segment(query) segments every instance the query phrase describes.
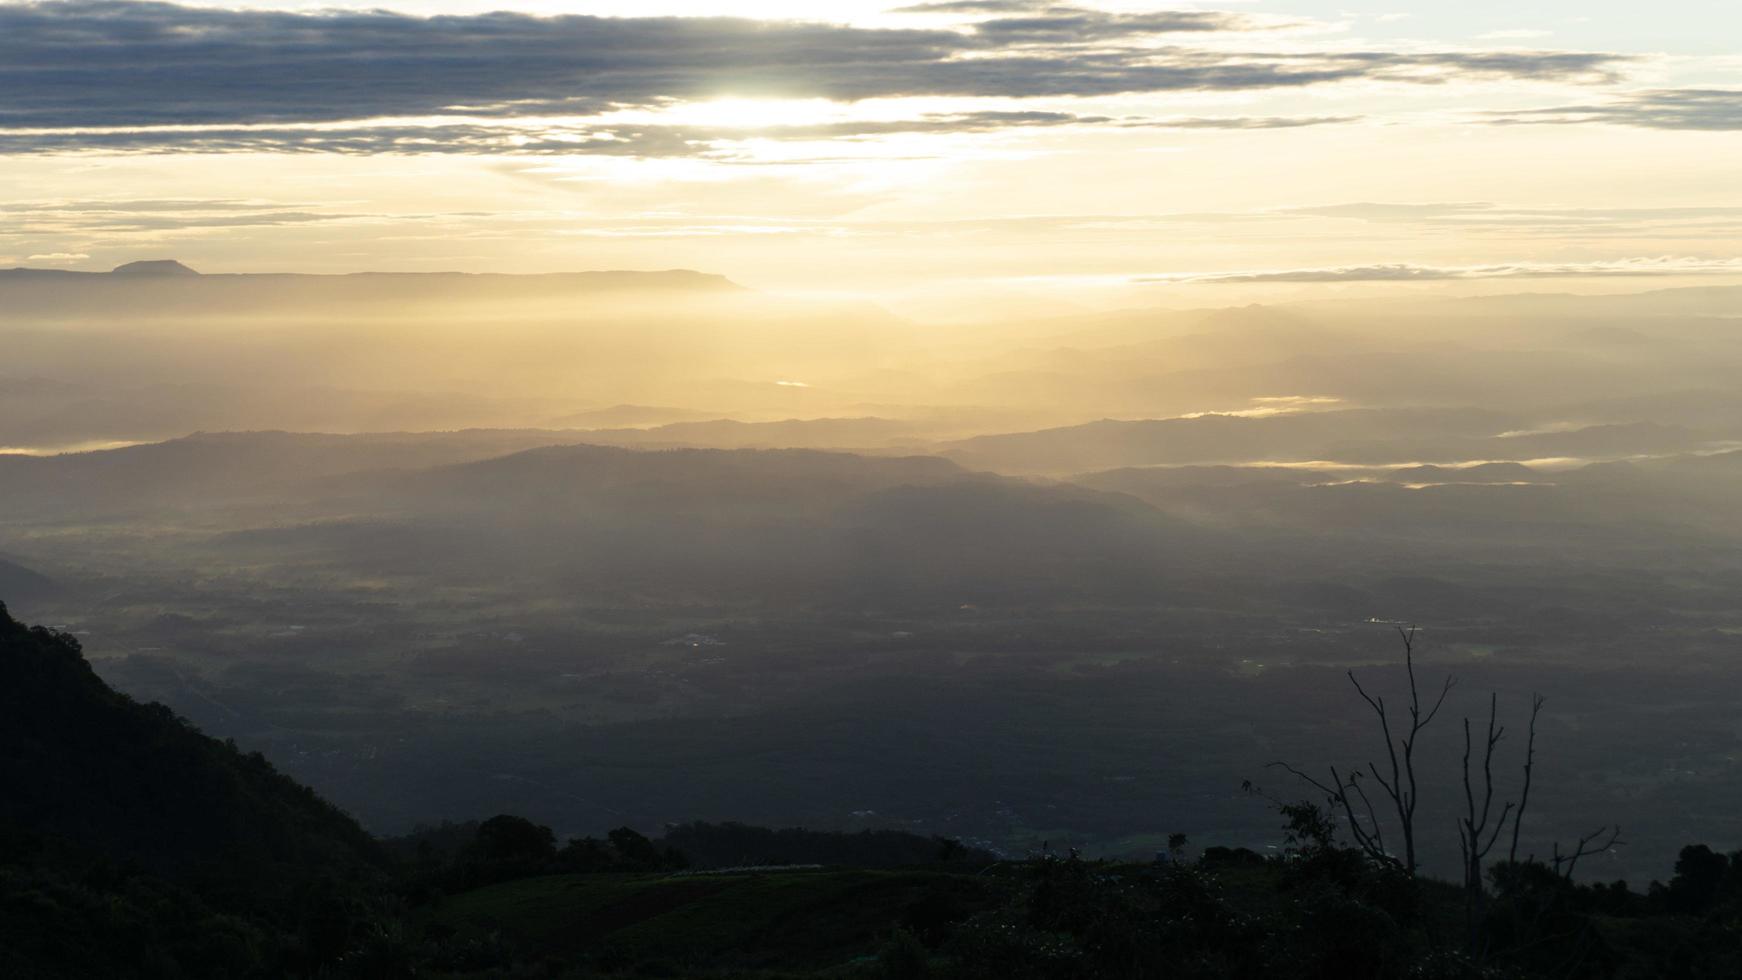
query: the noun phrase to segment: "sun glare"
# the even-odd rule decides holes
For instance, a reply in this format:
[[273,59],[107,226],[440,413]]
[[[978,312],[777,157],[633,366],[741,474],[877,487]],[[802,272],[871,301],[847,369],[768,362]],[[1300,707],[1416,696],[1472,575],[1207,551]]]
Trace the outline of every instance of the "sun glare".
[[733,97],[724,97],[680,104],[658,112],[655,117],[662,123],[678,125],[692,125],[738,129],[756,129],[821,124],[846,118],[841,106],[823,99],[768,99]]

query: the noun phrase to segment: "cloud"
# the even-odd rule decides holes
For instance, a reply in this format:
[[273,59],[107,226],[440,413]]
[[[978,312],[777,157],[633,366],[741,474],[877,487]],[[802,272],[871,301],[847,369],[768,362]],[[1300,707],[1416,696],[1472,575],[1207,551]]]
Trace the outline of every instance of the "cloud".
[[1113,39],[1165,34],[1260,30],[1259,22],[1242,15],[1213,12],[1186,11],[1130,14],[1122,14],[1072,7],[1048,7],[1024,16],[1000,17],[976,22],[971,26],[975,35],[999,44],[1032,44],[1036,43],[1073,44]]
[[1477,38],[1483,40],[1531,40],[1552,36],[1553,32],[1548,30],[1515,28],[1491,31],[1478,35]]
[[1430,268],[1398,264],[1328,269],[1311,269],[1242,273],[1151,277],[1139,281],[1152,282],[1164,281],[1198,283],[1314,283],[1428,281],[1470,278],[1466,271]]
[[1504,125],[1540,124],[1605,124],[1664,130],[1727,131],[1742,130],[1742,89],[1683,88],[1640,91],[1609,102],[1551,107],[1488,114],[1493,122]]
[[1140,278],[1134,281],[1147,283],[1246,284],[1417,282],[1511,279],[1598,278],[1638,278],[1711,275],[1742,275],[1742,259],[1655,258],[1634,258],[1603,262],[1554,264],[1510,264],[1473,267],[1437,267],[1402,264],[1235,273],[1163,275]]
[[1700,206],[1637,208],[1531,208],[1509,207],[1483,202],[1423,203],[1389,203],[1359,202],[1336,205],[1293,208],[1275,212],[1278,216],[1344,219],[1376,224],[1407,225],[1457,230],[1465,234],[1487,231],[1512,235],[1537,235],[1561,238],[1572,236],[1589,237],[1658,235],[1681,236],[1711,232],[1733,235],[1742,223],[1742,206]]
[[232,200],[179,199],[126,199],[122,200],[93,200],[14,202],[0,204],[0,213],[88,213],[183,212],[242,212],[272,210],[281,207],[277,204]]
[[12,134],[0,129],[0,154],[48,153],[79,149],[113,152],[180,153],[272,152],[356,154],[407,153],[521,155],[607,155],[649,158],[698,157],[729,159],[736,155],[731,145],[749,139],[785,141],[847,140],[894,134],[968,134],[1013,129],[1105,124],[1114,121],[1109,117],[1045,111],[984,111],[928,114],[909,119],[867,120],[780,126],[573,125],[484,123],[363,125],[339,127],[176,127]]
[[[925,96],[1024,98],[1294,88],[1361,79],[1428,85],[1470,79],[1611,80],[1627,58],[1602,52],[1332,51],[1246,52],[1155,43],[1158,36],[1250,31],[1264,25],[1243,16],[1207,13],[1114,14],[1058,5],[951,29],[875,28],[737,18],[534,16],[512,13],[422,17],[382,10],[303,12],[216,9],[118,0],[0,3],[0,126],[7,131],[5,150],[140,147],[150,138],[115,134],[172,126],[237,127],[209,141],[359,152],[386,139],[404,149],[437,150],[410,131],[324,137],[247,136],[241,129],[442,116],[488,119],[591,115],[614,108],[649,107],[719,96],[821,98],[840,101]],[[490,136],[452,128],[462,146]],[[163,132],[160,145],[201,137]],[[612,152],[603,142],[581,152]]]
[[155,200],[27,201],[0,204],[0,238],[16,238],[31,235],[93,235],[175,231],[187,229],[262,227],[294,225],[357,219],[369,216],[323,210],[319,206],[227,200]]
[[90,258],[89,254],[78,253],[54,252],[54,253],[33,254],[26,257],[26,261],[33,261],[55,263],[64,263],[85,260]]
[[[1328,229],[1304,222],[1316,219],[1348,220],[1402,226],[1408,230],[1451,231],[1464,241],[1492,241],[1497,249],[1519,239],[1545,238],[1556,242],[1623,239],[1635,250],[1641,241],[1656,241],[1652,248],[1664,254],[1682,254],[1695,247],[1689,240],[1712,241],[1711,248],[1725,248],[1742,236],[1742,207],[1699,207],[1575,209],[1513,209],[1485,203],[1407,204],[1354,203],[1319,207],[1246,211],[1021,214],[967,219],[892,221],[833,215],[814,225],[782,219],[791,231],[833,236],[882,237],[924,236],[929,240],[952,238],[970,242],[977,239],[1048,241],[1067,234],[1073,241],[1139,244],[1184,235],[1214,234],[1216,226],[1259,226],[1253,233],[1272,240],[1323,241]],[[610,231],[612,235],[656,236],[693,230],[695,215],[660,220],[637,217]],[[705,230],[714,234],[724,223],[711,223]],[[1467,277],[1473,270],[1461,268],[1450,270]]]
[[961,15],[993,15],[988,19],[971,22],[970,28],[975,35],[1002,43],[1078,43],[1101,39],[1167,34],[1260,30],[1287,26],[1287,22],[1262,20],[1246,15],[1226,12],[1181,10],[1140,13],[1118,13],[1070,4],[1008,0],[955,0],[951,2],[924,3],[896,9],[895,13]]
[[1362,120],[1361,116],[1317,116],[1313,117],[1186,117],[1163,119],[1130,121],[1122,124],[1128,126],[1183,129],[1250,130],[1283,129],[1354,123]]
[[896,8],[891,13],[928,14],[1005,14],[1028,13],[1047,8],[1054,5],[1026,0],[943,0],[943,2],[922,3]]
[[[950,223],[952,227],[993,229],[1002,234],[1032,233],[1042,235],[1096,231],[1148,234],[1183,224],[1266,224],[1265,235],[1298,234],[1315,239],[1327,230],[1305,222],[1344,221],[1396,226],[1407,231],[1449,231],[1467,240],[1487,236],[1506,238],[1545,236],[1558,240],[1597,239],[1610,237],[1680,239],[1688,237],[1742,238],[1742,206],[1543,208],[1511,207],[1485,202],[1436,202],[1414,203],[1354,202],[1339,204],[1256,210],[1100,213],[1025,215]],[[1664,245],[1665,252],[1678,250]]]

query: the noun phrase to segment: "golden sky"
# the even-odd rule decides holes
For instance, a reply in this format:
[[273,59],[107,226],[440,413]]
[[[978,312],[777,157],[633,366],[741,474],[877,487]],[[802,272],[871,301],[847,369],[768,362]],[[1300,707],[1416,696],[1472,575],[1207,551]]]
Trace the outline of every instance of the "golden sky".
[[1742,5],[1698,0],[1652,4],[1575,2],[1426,4],[1271,0],[1207,5],[1018,2],[852,3],[555,2],[493,3],[254,3],[199,6],[78,1],[0,6],[0,265],[103,269],[133,259],[174,256],[204,271],[702,269],[771,291],[866,295],[1005,290],[1092,301],[1420,290],[1608,289],[1741,281],[1742,60],[1722,40],[1742,36]]

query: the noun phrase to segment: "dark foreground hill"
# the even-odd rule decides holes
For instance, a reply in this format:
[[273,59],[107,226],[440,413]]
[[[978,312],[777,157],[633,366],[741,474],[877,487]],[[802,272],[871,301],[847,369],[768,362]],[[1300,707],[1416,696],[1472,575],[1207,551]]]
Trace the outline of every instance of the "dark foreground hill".
[[356,823],[306,788],[279,774],[259,753],[249,755],[194,731],[161,704],[140,704],[108,688],[90,669],[73,637],[15,623],[0,605],[0,784],[11,789],[0,796],[0,826],[12,834],[56,838],[110,859],[128,862],[224,900],[253,903],[262,881],[289,883],[325,875],[350,876],[383,863],[376,844]]
[[[160,705],[139,704],[107,688],[91,671],[72,637],[16,623],[0,608],[0,976],[25,980],[89,978],[520,978],[680,977],[867,980],[1100,980],[1104,978],[1734,978],[1742,966],[1742,856],[1685,847],[1668,886],[1582,885],[1536,861],[1495,864],[1480,890],[1405,876],[1399,867],[1338,843],[1337,824],[1313,803],[1278,804],[1286,829],[1274,856],[1214,847],[1197,854],[1177,835],[1153,865],[1107,864],[1049,852],[1003,863],[954,841],[901,834],[838,835],[687,824],[655,842],[626,827],[559,847],[549,829],[513,815],[434,829],[383,847],[307,789],[276,773],[265,760],[199,734]],[[690,845],[705,864],[747,857],[756,867],[697,871],[675,845]]]
[[72,636],[17,623],[0,607],[0,977],[258,977],[310,971],[338,956],[352,940],[347,907],[382,884],[389,865],[379,846],[354,821],[302,786],[276,772],[264,758],[199,734],[161,704],[141,704],[110,689],[93,673]]

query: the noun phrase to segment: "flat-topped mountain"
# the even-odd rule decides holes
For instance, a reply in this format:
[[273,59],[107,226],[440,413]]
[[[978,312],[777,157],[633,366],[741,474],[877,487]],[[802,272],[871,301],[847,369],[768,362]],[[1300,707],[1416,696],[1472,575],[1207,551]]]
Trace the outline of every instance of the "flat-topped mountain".
[[19,268],[0,270],[0,319],[20,315],[60,317],[97,314],[131,318],[152,316],[348,310],[404,310],[415,304],[509,303],[611,295],[685,297],[743,293],[742,288],[724,277],[690,270],[626,271],[621,270],[529,274],[442,272],[362,272],[338,274],[267,273],[202,273],[174,259],[154,259],[127,263],[107,272]]
[[126,263],[110,271],[107,275],[118,276],[159,277],[167,276],[174,277],[188,277],[201,275],[198,272],[176,260],[165,259],[163,260],[145,260]]

